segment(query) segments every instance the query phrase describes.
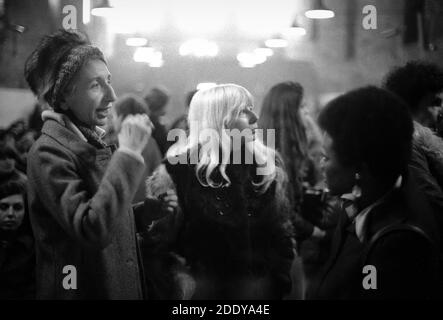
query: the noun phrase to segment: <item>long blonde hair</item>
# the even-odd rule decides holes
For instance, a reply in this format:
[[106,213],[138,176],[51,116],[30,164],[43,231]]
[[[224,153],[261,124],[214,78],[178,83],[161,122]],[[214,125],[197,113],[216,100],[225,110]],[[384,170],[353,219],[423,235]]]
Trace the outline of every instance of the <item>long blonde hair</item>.
[[[198,159],[196,163],[196,174],[197,178],[202,185],[216,188],[230,185],[231,181],[226,172],[226,168],[230,158],[232,149],[232,145],[230,137],[227,133],[233,121],[237,119],[242,111],[253,106],[253,99],[250,93],[244,88],[238,85],[232,84],[222,84],[206,89],[199,90],[194,96],[191,101],[188,117],[189,127],[189,134],[185,148],[175,149],[176,154],[178,150],[192,154],[198,151]],[[275,162],[276,155],[274,150],[264,145],[263,141],[256,138],[254,142],[254,157],[259,155],[264,159]],[[262,179],[257,183],[253,183],[256,188],[263,192],[267,189],[276,176],[275,166],[271,173],[262,175]],[[222,178],[222,182],[217,182],[210,176],[217,168]],[[203,129],[213,133],[208,142],[208,136],[200,133]],[[199,148],[204,144],[208,146],[205,148]]]

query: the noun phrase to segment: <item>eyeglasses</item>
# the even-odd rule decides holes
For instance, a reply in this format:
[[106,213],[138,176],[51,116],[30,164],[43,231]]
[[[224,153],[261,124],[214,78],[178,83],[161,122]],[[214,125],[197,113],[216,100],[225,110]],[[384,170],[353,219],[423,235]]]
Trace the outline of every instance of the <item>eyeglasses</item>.
[[0,211],[5,211],[9,210],[10,207],[12,207],[14,211],[19,211],[24,209],[24,208],[23,204],[19,203],[10,204],[8,203],[0,203]]

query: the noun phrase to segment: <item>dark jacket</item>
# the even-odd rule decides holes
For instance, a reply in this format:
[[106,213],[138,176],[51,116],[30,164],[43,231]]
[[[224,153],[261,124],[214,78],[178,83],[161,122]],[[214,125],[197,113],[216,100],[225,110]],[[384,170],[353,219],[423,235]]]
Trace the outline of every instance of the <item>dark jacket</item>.
[[162,157],[166,154],[167,150],[168,150],[169,144],[167,140],[167,136],[168,132],[165,126],[160,122],[159,118],[154,117],[150,117],[154,127],[152,132],[152,136],[155,140],[156,141],[161,153]]
[[[118,151],[112,156],[112,148],[96,149],[73,132],[54,120],[46,120],[42,129],[42,134],[33,146],[28,156],[29,200],[30,217],[35,237],[37,264],[36,270],[37,286],[37,299],[142,299],[142,293],[134,220],[131,204],[131,200],[138,186],[144,167],[142,162],[125,153]],[[63,268],[68,265],[74,266],[77,271],[77,290],[66,290],[63,285],[63,280],[68,274],[63,274]]]
[[443,147],[443,140],[434,134],[427,128],[423,127],[417,123],[415,123],[415,128],[411,158],[409,165],[410,169],[414,174],[416,178],[418,188],[425,194],[437,215],[437,219],[440,221],[440,225],[443,226]]
[[191,273],[197,284],[193,299],[279,299],[291,289],[290,268],[294,256],[291,224],[289,220],[289,206],[282,198],[283,192],[278,192],[279,185],[275,180],[266,192],[260,195],[254,191],[251,182],[255,177],[255,166],[228,165],[227,173],[232,183],[229,187],[219,188],[204,187],[197,181],[194,165],[182,164],[173,165],[165,160],[167,171],[175,184],[183,217],[173,249],[185,258],[191,269]]
[[34,241],[31,232],[22,232],[16,233],[4,232],[0,230],[0,300],[11,299],[17,300],[20,299],[35,299],[35,260]]
[[[418,191],[424,194],[430,203],[434,213],[436,221],[436,225],[440,234],[443,232],[443,140],[437,136],[428,128],[424,127],[417,123],[414,123],[415,128],[411,158],[409,165],[410,172],[414,175]],[[441,285],[443,288],[443,237],[440,237],[440,268],[441,266],[440,275]]]
[[[343,211],[332,242],[331,255],[320,276],[307,290],[307,299],[390,299],[395,298],[422,299],[435,297],[435,282],[438,276],[437,246],[425,232],[426,228],[419,228],[415,230],[404,229],[399,226],[415,225],[415,215],[406,204],[403,191],[396,190],[380,205],[374,208],[368,217],[367,239],[361,243],[355,232],[355,226]],[[367,274],[362,273],[365,265],[374,265],[377,271],[377,289],[364,290],[362,282]],[[381,230],[388,226],[393,227],[393,232],[386,233],[375,242],[371,244],[371,239]]]

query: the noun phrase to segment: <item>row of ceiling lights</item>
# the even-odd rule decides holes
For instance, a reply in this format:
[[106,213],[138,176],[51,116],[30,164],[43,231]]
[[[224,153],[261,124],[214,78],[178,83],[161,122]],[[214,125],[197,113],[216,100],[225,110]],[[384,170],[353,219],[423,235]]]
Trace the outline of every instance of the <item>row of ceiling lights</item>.
[[[313,0],[313,6],[305,12],[305,17],[312,19],[326,19],[333,18],[335,15],[334,11],[330,10],[323,4],[322,0]],[[112,15],[115,9],[110,5],[109,0],[102,0],[101,4],[95,7],[91,11],[92,15],[104,17]],[[298,25],[295,26],[298,27]]]
[[[268,57],[273,55],[273,48],[283,48],[288,45],[288,41],[280,35],[275,35],[265,41],[265,46],[257,48],[251,52],[242,52],[237,55],[237,59],[241,67],[249,68],[253,67],[266,61]],[[126,45],[131,46],[138,47],[135,52],[133,57],[134,61],[147,63],[152,67],[161,67],[164,63],[161,52],[149,46],[147,38],[139,37],[133,37],[126,40]],[[180,46],[179,52],[181,56],[212,57],[216,56],[219,50],[217,44],[214,42],[203,39],[193,39]],[[335,13],[323,5],[322,0],[314,0],[313,7],[305,12],[305,16],[310,19],[326,19],[333,18]],[[91,10],[91,14],[97,16],[110,16],[115,8],[111,7],[108,0],[102,0],[101,4]],[[306,29],[301,26],[298,21],[297,16],[289,29],[289,35],[302,36],[306,35]]]

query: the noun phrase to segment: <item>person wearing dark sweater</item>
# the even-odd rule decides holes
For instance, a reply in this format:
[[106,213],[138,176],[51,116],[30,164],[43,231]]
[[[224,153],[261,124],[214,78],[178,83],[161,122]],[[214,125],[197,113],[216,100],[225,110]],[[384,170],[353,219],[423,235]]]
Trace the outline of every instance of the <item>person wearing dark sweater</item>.
[[0,300],[12,299],[16,300],[21,299],[35,299],[35,267],[36,263],[35,258],[34,239],[29,220],[26,199],[26,187],[27,181],[24,175],[15,169],[14,162],[7,159],[0,159]]
[[[423,61],[410,61],[403,66],[394,68],[386,75],[383,85],[388,90],[394,93],[404,101],[414,121],[414,131],[412,145],[412,152],[409,164],[410,172],[414,175],[418,191],[424,194],[430,203],[435,215],[440,234],[443,230],[443,138],[438,133],[443,107],[443,69],[439,65]],[[441,267],[443,267],[443,250],[440,254]],[[443,268],[440,272],[440,280],[443,281]],[[443,249],[443,240],[440,244],[440,249]],[[443,282],[439,285],[443,288]]]
[[[277,155],[274,150],[265,146],[253,133],[256,127],[257,116],[254,112],[250,93],[242,87],[230,83],[198,91],[192,100],[189,113],[190,127],[188,144],[174,154],[169,154],[159,178],[148,180],[149,190],[161,190],[158,186],[163,184],[164,191],[168,189],[166,180],[178,195],[180,211],[153,225],[150,238],[158,236],[170,241],[168,248],[183,258],[189,270],[187,281],[181,284],[191,290],[186,296],[193,299],[280,299],[291,290],[290,268],[294,255],[292,226],[289,218],[290,206],[284,188],[286,178]],[[237,149],[226,134],[228,129],[237,129],[246,133]],[[205,134],[198,131],[207,129],[223,138],[206,141]],[[157,230],[176,230],[175,235],[167,237]],[[275,164],[270,171],[261,171],[263,163],[269,165],[273,160]],[[214,150],[222,150],[223,160],[215,155]],[[240,156],[238,164],[232,160],[237,152]],[[248,152],[255,161],[246,162]],[[169,227],[164,227],[165,223],[169,223]]]
[[168,132],[165,125],[161,122],[161,118],[166,114],[166,108],[170,98],[169,94],[167,93],[165,89],[157,88],[153,88],[145,95],[144,99],[148,106],[149,112],[149,116],[153,124],[152,137],[155,139],[163,157],[164,157],[168,149],[169,145],[167,138]]

